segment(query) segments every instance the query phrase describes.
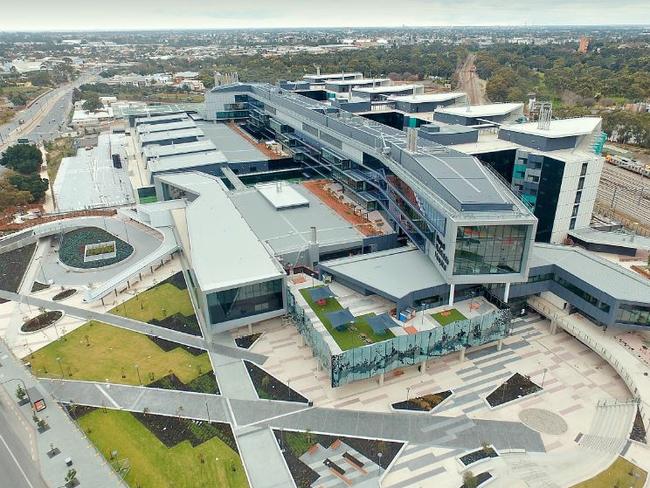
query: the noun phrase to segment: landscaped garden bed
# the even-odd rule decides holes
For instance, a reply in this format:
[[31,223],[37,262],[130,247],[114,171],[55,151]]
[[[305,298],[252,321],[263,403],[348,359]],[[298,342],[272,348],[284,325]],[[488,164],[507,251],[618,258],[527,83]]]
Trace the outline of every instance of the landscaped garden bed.
[[390,339],[395,337],[393,333],[387,329],[382,334],[376,334],[367,322],[367,318],[374,316],[373,313],[355,317],[355,321],[343,330],[338,330],[333,327],[326,314],[344,309],[335,298],[330,298],[326,299],[324,304],[320,305],[312,300],[307,289],[302,289],[299,291],[330,334],[343,351]]
[[[183,390],[190,391],[211,392],[218,391],[207,352],[158,338],[153,339],[143,334],[97,322],[91,321],[28,356],[25,360],[29,361],[33,374],[42,377],[59,378],[63,376],[69,379],[108,382],[131,385],[149,385],[171,375],[184,385]],[[175,384],[176,379],[167,380],[157,387],[171,387]],[[165,349],[157,345],[164,341]]]
[[[35,249],[35,244],[31,244],[20,248],[0,254],[0,289],[16,293],[30,262]],[[0,298],[0,303],[4,303],[7,301]]]
[[431,315],[432,318],[442,326],[448,325],[454,322],[466,320],[468,319],[460,312],[457,309],[453,308],[452,309],[444,311],[439,312]]
[[247,370],[259,398],[263,399],[289,401],[295,402],[308,403],[309,400],[255,364],[249,361],[244,360]]
[[[129,257],[134,251],[133,247],[129,244],[103,229],[96,227],[86,227],[67,232],[64,234],[59,246],[59,258],[62,263],[73,268],[88,269],[109,266],[122,261]],[[115,252],[115,255],[106,259],[94,260],[87,260],[87,247],[92,245],[103,244],[99,249],[102,250],[107,248],[109,242],[114,243],[111,252]]]
[[250,349],[255,342],[261,337],[262,333],[255,333],[235,338],[235,342],[238,347],[246,349]]
[[464,482],[459,488],[479,488],[485,484],[488,480],[492,479],[492,475],[488,472],[482,472],[477,475],[469,477],[465,477]]
[[179,272],[123,303],[113,308],[110,313],[130,318],[180,332],[198,336],[202,335],[182,272]]
[[631,440],[645,444],[647,443],[647,434],[639,408],[637,406],[637,411],[631,432],[629,437]]
[[486,397],[486,400],[491,407],[496,407],[518,399],[538,392],[542,390],[542,388],[530,380],[529,378],[518,373],[517,372]]
[[202,374],[185,385],[175,374],[170,374],[148,384],[146,386],[153,388],[158,388],[172,390],[187,391],[210,394],[220,394],[220,393],[214,372],[210,371],[209,372]]
[[404,410],[424,412],[430,412],[452,395],[450,390],[440,392],[421,396],[408,399],[409,400],[394,403],[391,405],[394,410]]
[[329,448],[337,439],[346,444],[356,451],[380,466],[384,470],[388,468],[403,446],[403,443],[373,439],[369,439],[304,432],[274,430],[274,434],[289,468],[291,474],[298,488],[309,488],[318,478],[318,474],[299,459],[304,454],[315,444],[319,444],[325,448]]
[[36,281],[34,281],[31,291],[33,293],[46,289],[50,288],[50,284],[44,284],[40,282]]
[[249,486],[231,428],[225,423],[201,421],[146,413],[132,413],[124,411],[80,407],[74,414],[79,425],[99,451],[120,475],[124,475],[125,482],[132,488],[191,487],[215,486],[227,488],[244,488]]
[[497,452],[493,447],[488,445],[485,445],[481,448],[466,454],[458,457],[459,462],[465,467],[471,466],[479,462],[487,459],[494,458],[499,456]]
[[54,324],[56,322],[63,316],[63,312],[59,311],[46,311],[30,319],[23,323],[21,327],[21,331],[26,333],[39,331]]
[[75,294],[76,294],[77,290],[73,288],[69,288],[69,289],[62,290],[62,291],[54,295],[52,298],[53,301],[60,301],[70,297],[71,296]]

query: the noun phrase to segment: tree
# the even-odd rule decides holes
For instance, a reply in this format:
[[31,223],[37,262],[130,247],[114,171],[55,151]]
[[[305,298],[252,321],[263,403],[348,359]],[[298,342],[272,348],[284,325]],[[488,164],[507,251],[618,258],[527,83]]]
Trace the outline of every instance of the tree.
[[18,190],[17,188],[10,183],[7,176],[0,178],[0,211],[12,207],[16,207],[24,205],[30,202],[32,195],[27,191]]
[[23,401],[25,398],[27,393],[26,392],[24,388],[20,385],[19,384],[16,390],[16,397],[17,397],[19,401]]
[[9,96],[9,99],[14,106],[23,106],[27,104],[28,100],[26,96],[20,93],[16,93]]
[[87,94],[84,102],[82,106],[83,109],[93,112],[102,109],[103,105],[100,100],[97,94],[91,93],[93,94]]
[[24,175],[17,173],[9,176],[9,181],[14,187],[20,191],[27,191],[31,194],[30,203],[34,203],[40,201],[44,198],[46,192],[49,187],[49,183],[48,179],[42,178],[37,174]]
[[476,488],[478,484],[478,481],[476,477],[471,471],[466,471],[463,475],[463,484],[464,488]]
[[36,145],[18,144],[8,148],[0,160],[0,165],[7,167],[23,174],[38,173],[42,164],[42,154]]

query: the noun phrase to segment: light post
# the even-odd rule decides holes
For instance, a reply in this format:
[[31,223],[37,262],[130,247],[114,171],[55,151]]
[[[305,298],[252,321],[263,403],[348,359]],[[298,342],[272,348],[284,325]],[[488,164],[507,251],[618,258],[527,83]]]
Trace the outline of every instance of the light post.
[[382,453],[380,452],[377,453],[379,463],[380,471],[380,475],[382,470],[383,469],[381,461],[382,457]]
[[142,386],[141,375],[140,377],[139,367],[136,363],[135,366],[135,367],[137,374],[140,386],[141,384]]
[[407,395],[406,396],[406,400],[407,402],[409,400],[409,396],[411,387],[410,386],[406,388]]
[[541,388],[543,388],[544,384],[545,378],[548,368],[544,368],[543,373],[542,381],[541,384]]
[[210,413],[208,403],[208,401],[205,402],[205,403],[207,415],[208,420],[209,424],[211,421],[210,417]]
[[62,361],[61,357],[56,357],[56,361],[58,362],[60,368],[61,374],[61,378],[63,379],[65,375],[64,374],[64,373],[62,365]]

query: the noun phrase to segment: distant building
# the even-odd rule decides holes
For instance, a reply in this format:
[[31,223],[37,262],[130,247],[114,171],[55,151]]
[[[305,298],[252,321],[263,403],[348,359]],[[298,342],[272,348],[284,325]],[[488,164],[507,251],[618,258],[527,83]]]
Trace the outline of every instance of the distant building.
[[586,54],[588,52],[590,43],[590,39],[586,36],[582,36],[579,42],[578,53],[582,54]]

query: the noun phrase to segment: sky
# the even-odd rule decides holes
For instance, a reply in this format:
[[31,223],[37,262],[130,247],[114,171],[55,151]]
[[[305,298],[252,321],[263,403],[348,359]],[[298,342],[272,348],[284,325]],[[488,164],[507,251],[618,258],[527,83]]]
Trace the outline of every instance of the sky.
[[650,24],[650,8],[647,0],[376,0],[116,0],[105,1],[85,0],[31,0],[26,3],[16,0],[0,0],[0,31],[12,31],[111,30],[115,29],[134,30],[221,28],[308,27],[422,26],[481,25],[573,25]]

